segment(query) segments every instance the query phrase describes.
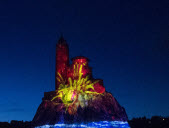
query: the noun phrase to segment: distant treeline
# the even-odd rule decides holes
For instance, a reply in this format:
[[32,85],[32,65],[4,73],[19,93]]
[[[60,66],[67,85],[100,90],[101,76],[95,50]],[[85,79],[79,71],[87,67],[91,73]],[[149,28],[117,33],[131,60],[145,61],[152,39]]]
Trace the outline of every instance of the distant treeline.
[[0,128],[33,128],[32,123],[27,121],[23,122],[23,121],[12,120],[10,123],[6,122],[0,122]]
[[[145,118],[147,117],[133,118],[133,119],[128,121],[131,128],[169,128],[169,117],[154,116],[150,119]],[[0,122],[0,128],[34,128],[33,124],[31,122],[25,121],[27,122],[12,120],[10,123],[6,122]]]
[[154,116],[150,119],[145,118],[147,117],[136,118],[132,118],[134,119],[128,121],[129,124],[131,128],[169,128],[169,117]]

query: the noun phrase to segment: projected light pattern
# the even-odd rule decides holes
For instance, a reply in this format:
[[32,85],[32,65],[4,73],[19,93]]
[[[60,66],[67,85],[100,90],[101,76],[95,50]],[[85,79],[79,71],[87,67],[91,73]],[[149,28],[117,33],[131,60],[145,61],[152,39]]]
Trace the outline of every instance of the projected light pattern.
[[129,122],[115,121],[102,121],[98,122],[94,122],[85,124],[66,124],[60,123],[53,125],[46,125],[35,127],[38,128],[130,128],[129,124],[127,123]]
[[107,92],[104,87],[102,79],[97,79],[93,78],[92,72],[92,68],[88,64],[89,59],[83,56],[78,56],[72,59],[72,64],[69,63],[69,57],[68,46],[62,37],[58,42],[56,50],[56,69],[55,73],[56,87],[56,91],[46,92],[34,118],[32,122],[34,126],[39,126],[35,128],[71,128],[69,127],[76,128],[130,128],[127,122],[128,118],[124,108],[119,104],[112,94]]
[[68,79],[67,83],[66,80],[58,71],[57,74],[58,75],[57,80],[60,82],[59,87],[57,91],[57,93],[55,97],[53,97],[51,101],[53,101],[58,98],[61,99],[64,104],[66,108],[66,112],[68,109],[68,113],[71,115],[72,115],[76,114],[77,110],[79,107],[84,108],[87,104],[88,100],[91,100],[94,96],[95,95],[104,95],[102,94],[105,90],[104,88],[102,93],[98,92],[97,91],[96,93],[95,88],[96,83],[98,87],[100,87],[99,82],[99,80],[92,80],[88,74],[88,76],[84,76],[84,73],[82,72],[85,64],[81,64],[75,63],[73,66],[73,76],[68,78]]

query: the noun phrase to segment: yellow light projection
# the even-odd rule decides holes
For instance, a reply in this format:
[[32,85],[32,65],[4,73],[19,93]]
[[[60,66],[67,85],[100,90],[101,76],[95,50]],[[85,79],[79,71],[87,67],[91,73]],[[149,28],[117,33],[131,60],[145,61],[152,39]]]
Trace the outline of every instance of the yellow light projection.
[[68,109],[69,114],[75,114],[77,110],[77,109],[80,105],[82,108],[86,106],[87,104],[86,100],[87,101],[92,98],[93,95],[97,95],[101,94],[94,91],[94,89],[93,85],[97,83],[98,81],[91,82],[93,81],[89,79],[89,76],[87,76],[84,78],[82,78],[83,73],[82,72],[83,64],[80,64],[80,65],[76,63],[73,68],[73,78],[69,77],[68,80],[68,81],[66,85],[66,80],[64,80],[59,72],[57,73],[58,75],[57,79],[60,83],[57,93],[57,95],[51,100],[53,101],[57,98],[61,99],[61,100],[64,104],[66,108],[67,111]]

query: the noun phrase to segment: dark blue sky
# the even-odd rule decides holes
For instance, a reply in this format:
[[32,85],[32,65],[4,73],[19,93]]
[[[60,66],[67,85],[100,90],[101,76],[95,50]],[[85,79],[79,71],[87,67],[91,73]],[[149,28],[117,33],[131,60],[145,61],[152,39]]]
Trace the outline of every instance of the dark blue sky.
[[169,4],[168,0],[142,0],[138,1],[116,0],[57,0],[1,0],[0,3],[0,87],[0,121],[21,120],[32,120],[33,117],[41,101],[44,92],[55,90],[55,85],[54,81],[55,77],[55,45],[62,32],[69,45],[70,53],[70,58],[81,55],[88,57],[91,60],[89,64],[93,69],[93,74],[95,78],[102,78],[107,91],[112,93],[122,106],[124,106],[130,119],[134,117],[146,116],[149,117],[156,115],[169,116],[169,104],[168,100],[169,96]]

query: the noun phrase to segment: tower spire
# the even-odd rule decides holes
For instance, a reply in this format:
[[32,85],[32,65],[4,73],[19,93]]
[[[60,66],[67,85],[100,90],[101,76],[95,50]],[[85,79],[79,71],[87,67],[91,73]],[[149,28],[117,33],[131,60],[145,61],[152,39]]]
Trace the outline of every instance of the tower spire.
[[63,44],[61,43],[67,44],[65,39],[64,38],[62,34],[61,35],[58,41],[59,44]]

